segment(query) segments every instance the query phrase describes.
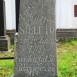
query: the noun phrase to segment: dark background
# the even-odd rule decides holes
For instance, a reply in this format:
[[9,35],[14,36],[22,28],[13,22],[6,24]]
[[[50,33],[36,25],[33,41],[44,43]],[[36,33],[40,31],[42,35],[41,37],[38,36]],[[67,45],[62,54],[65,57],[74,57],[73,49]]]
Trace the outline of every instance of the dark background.
[[4,19],[3,6],[3,0],[0,0],[0,36],[4,36]]
[[18,33],[18,29],[19,21],[19,16],[20,4],[20,0],[15,0],[16,2],[16,30]]

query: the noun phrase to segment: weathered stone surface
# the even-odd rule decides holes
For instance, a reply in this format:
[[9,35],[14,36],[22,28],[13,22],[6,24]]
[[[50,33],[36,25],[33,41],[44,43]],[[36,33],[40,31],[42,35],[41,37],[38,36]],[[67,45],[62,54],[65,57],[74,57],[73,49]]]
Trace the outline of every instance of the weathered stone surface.
[[18,42],[16,43],[15,60],[15,77],[57,77],[57,71],[56,54],[56,37],[54,36],[56,36],[55,32],[56,34],[55,25],[55,0],[20,0],[20,16],[19,27]]
[[6,26],[6,21],[5,16],[6,18],[5,13],[5,1],[4,0],[0,0],[0,51],[8,51],[10,47],[10,39],[6,34],[6,28],[5,30]]
[[7,36],[0,36],[0,51],[8,51],[10,48],[10,38]]

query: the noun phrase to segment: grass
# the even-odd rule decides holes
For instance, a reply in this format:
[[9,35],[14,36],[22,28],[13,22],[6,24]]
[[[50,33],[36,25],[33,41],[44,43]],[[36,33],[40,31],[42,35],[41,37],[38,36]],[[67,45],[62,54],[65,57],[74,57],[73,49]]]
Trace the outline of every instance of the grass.
[[11,44],[11,47],[9,51],[7,52],[8,51],[3,52],[5,51],[0,51],[0,58],[5,57],[14,57],[14,46],[15,45]]
[[57,47],[57,53],[58,53],[57,57],[58,65],[58,77],[77,77],[77,40],[67,40],[63,41],[59,41],[57,45],[58,49]]
[[5,57],[14,57],[14,52],[0,52],[0,58]]
[[[57,44],[57,58],[58,72],[58,77],[77,77],[77,39],[72,40],[74,39],[70,40],[59,41]],[[10,77],[10,75],[14,73],[14,65],[13,60],[5,60],[7,61],[3,60],[0,60],[0,77]]]
[[0,60],[0,77],[10,77],[13,73],[14,75],[14,63],[13,62],[15,61],[11,60]]

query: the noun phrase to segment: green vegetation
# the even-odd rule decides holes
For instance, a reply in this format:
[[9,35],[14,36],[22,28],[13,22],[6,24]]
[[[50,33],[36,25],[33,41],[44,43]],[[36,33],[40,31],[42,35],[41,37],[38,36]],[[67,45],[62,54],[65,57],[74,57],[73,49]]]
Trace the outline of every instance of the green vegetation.
[[57,54],[58,58],[57,56],[58,62],[58,76],[61,77],[77,77],[77,40],[66,40],[64,41],[59,41],[57,45],[58,49],[57,47],[57,53],[58,55]]
[[10,77],[13,73],[14,75],[14,63],[13,62],[15,61],[11,60],[0,60],[0,77]]
[[[77,77],[77,40],[73,39],[75,40],[71,39],[73,40],[66,40],[57,42],[57,56],[58,70],[58,77]],[[14,65],[13,60],[5,60],[7,61],[3,60],[0,60],[0,77],[10,77],[10,74],[11,76],[14,72]]]
[[5,57],[14,57],[14,52],[0,52],[0,58]]
[[14,57],[14,44],[11,44],[10,48],[11,46],[11,49],[7,52],[8,51],[3,52],[5,51],[0,51],[0,58],[5,57]]
[[[10,77],[13,73],[14,75],[14,60],[0,60],[0,77]],[[4,52],[0,52],[0,58],[2,58],[7,57],[5,58],[10,57],[8,58],[13,57],[14,57],[14,45],[11,45],[11,48],[8,53],[6,50],[6,52],[2,51]]]

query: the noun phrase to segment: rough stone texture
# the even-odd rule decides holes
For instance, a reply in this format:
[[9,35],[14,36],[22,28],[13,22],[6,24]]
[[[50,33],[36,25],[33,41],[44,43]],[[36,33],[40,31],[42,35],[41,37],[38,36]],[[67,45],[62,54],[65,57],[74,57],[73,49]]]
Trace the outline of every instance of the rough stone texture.
[[10,38],[11,44],[14,44],[14,41],[16,30],[7,30],[6,33]]
[[14,44],[16,50],[16,45],[18,41],[18,32],[15,33]]
[[57,71],[56,54],[56,39],[55,35],[56,37],[55,22],[55,0],[20,0],[20,12],[19,27],[18,42],[16,43],[15,60],[15,76],[13,77],[57,77]]
[[7,36],[0,36],[0,51],[8,51],[10,48],[10,38]]

